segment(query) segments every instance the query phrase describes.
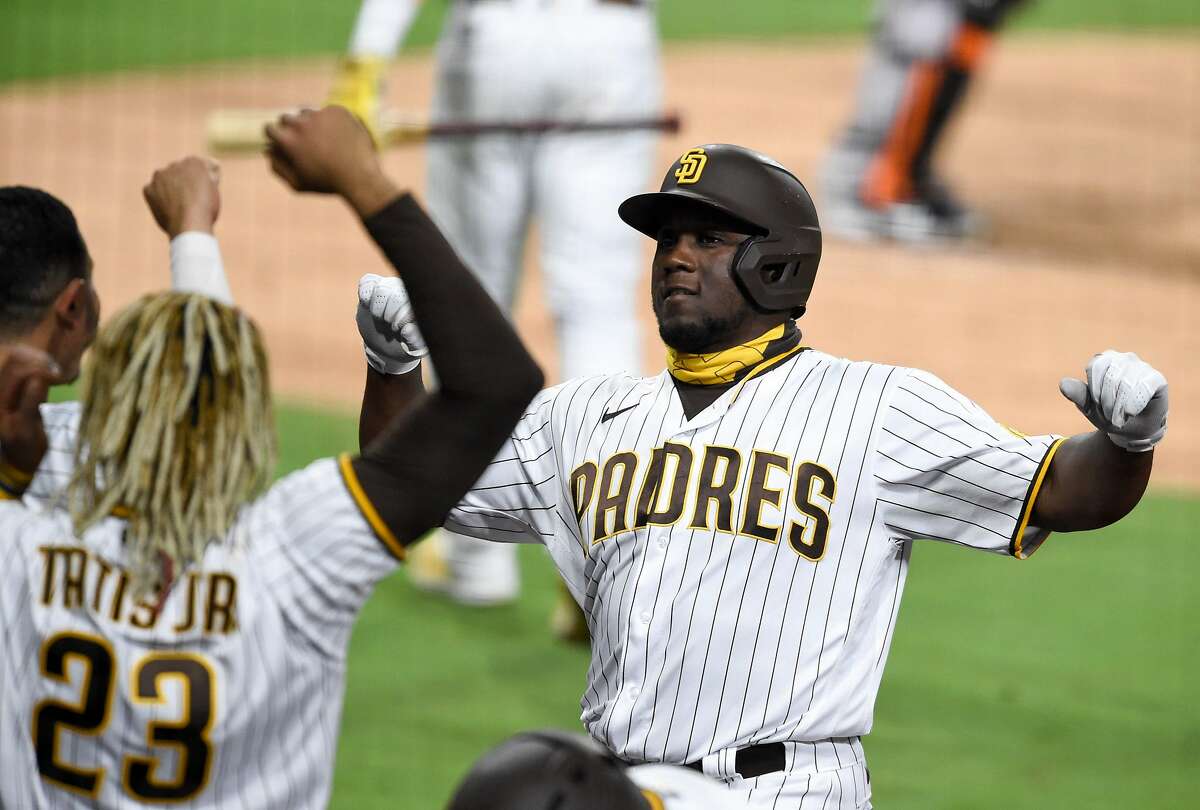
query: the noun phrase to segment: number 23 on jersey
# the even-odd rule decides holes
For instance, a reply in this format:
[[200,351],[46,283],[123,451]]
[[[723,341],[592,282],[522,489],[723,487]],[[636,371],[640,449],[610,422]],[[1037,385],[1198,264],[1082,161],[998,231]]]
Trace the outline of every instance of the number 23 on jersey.
[[[212,667],[202,656],[181,652],[150,652],[135,658],[127,685],[132,706],[149,708],[164,718],[146,721],[145,745],[149,755],[124,754],[120,768],[123,791],[138,799],[155,802],[185,801],[198,795],[207,784],[214,751],[209,736],[215,720],[216,680]],[[116,660],[111,646],[101,637],[66,631],[47,638],[40,651],[42,677],[77,688],[77,700],[44,699],[33,707],[32,730],[39,771],[43,778],[74,793],[95,799],[108,775],[103,767],[83,767],[65,760],[60,751],[62,737],[68,733],[93,738],[103,733],[110,722],[117,683]],[[168,705],[172,682],[181,698],[175,711]],[[174,768],[163,755],[169,751],[176,753]]]

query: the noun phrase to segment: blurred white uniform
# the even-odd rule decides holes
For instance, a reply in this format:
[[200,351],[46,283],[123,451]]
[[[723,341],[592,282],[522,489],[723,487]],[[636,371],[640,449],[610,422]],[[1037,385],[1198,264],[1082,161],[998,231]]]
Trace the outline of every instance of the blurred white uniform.
[[[198,808],[323,808],[329,797],[344,688],[345,658],[352,624],[376,582],[395,569],[395,557],[370,529],[349,467],[326,458],[282,480],[241,512],[225,543],[209,545],[200,565],[181,572],[161,604],[134,600],[124,568],[123,521],[112,517],[75,540],[68,517],[60,509],[40,513],[9,500],[0,502],[0,625],[5,629],[0,655],[0,808],[141,807],[183,802]],[[70,476],[78,412],[74,404],[44,409],[51,446],[27,502],[52,493]]]
[[[637,310],[642,304],[641,238],[615,215],[620,201],[644,190],[652,174],[657,136],[652,130],[596,133],[499,135],[431,141],[428,145],[428,198],[432,214],[449,241],[502,307],[511,312],[517,291],[526,239],[532,224],[537,222],[540,265],[558,339],[562,379],[621,371],[640,372],[642,364]],[[437,66],[432,118],[439,121],[613,120],[655,116],[661,112],[661,75],[656,21],[651,0],[458,0],[451,2],[437,48]],[[463,601],[485,603],[513,598],[518,588],[514,549],[447,534],[442,546],[449,564],[449,593]],[[388,56],[412,17],[399,10],[407,0],[365,0],[351,46],[352,56]]]

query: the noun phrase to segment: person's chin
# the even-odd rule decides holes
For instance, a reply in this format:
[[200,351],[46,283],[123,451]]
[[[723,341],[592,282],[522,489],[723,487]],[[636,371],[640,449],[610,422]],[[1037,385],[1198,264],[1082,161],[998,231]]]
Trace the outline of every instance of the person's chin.
[[711,343],[712,337],[711,325],[700,318],[681,317],[659,318],[659,335],[664,344],[677,351],[688,353],[698,353]]

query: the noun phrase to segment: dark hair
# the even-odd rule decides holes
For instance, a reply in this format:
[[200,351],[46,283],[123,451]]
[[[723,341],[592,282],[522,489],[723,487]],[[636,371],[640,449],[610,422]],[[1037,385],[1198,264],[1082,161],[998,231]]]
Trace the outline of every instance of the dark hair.
[[88,251],[72,211],[57,198],[41,190],[20,186],[0,187],[0,339],[20,336],[37,324],[48,308],[72,279],[85,278],[88,271]]

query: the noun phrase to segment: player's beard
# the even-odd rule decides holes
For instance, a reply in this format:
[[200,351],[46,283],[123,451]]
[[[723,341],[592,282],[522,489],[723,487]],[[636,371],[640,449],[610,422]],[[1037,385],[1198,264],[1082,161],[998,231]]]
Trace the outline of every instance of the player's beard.
[[668,319],[658,318],[658,329],[661,340],[668,346],[680,352],[695,354],[711,351],[715,348],[729,348],[723,345],[722,337],[735,333],[743,323],[748,314],[743,308],[720,316],[705,312],[698,320],[686,318]]

